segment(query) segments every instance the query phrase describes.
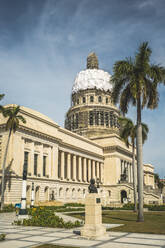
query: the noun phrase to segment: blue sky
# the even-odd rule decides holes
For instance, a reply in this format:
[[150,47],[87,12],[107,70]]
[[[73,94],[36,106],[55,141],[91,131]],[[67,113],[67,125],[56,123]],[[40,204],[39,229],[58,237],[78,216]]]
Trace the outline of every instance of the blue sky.
[[[165,0],[13,0],[0,0],[0,93],[5,93],[5,97],[1,104],[16,103],[34,109],[48,116],[61,125],[63,125],[65,114],[70,105],[71,90],[76,74],[81,70],[86,68],[86,57],[92,50],[98,55],[100,68],[105,70],[112,74],[113,64],[118,60],[134,55],[140,43],[147,40],[153,52],[151,62],[165,66],[165,34],[164,30],[165,26]],[[165,176],[165,165],[164,161],[165,145],[165,86],[159,86],[160,100],[158,109],[152,111],[148,110],[143,110],[143,122],[147,123],[150,131],[148,139],[144,147],[144,163],[152,163],[155,167],[155,171],[159,173],[162,178]],[[136,118],[136,113],[134,108],[130,107],[129,116]]]

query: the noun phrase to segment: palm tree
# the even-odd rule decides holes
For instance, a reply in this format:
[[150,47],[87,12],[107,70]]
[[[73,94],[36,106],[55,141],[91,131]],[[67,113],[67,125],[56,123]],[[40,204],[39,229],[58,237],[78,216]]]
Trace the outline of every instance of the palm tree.
[[143,42],[139,47],[134,59],[130,58],[126,58],[125,60],[117,61],[114,65],[113,69],[114,73],[112,77],[113,88],[112,93],[112,98],[115,104],[119,102],[119,108],[123,114],[127,113],[128,107],[130,103],[136,106],[137,112],[137,131],[136,135],[137,151],[138,180],[138,197],[139,201],[138,216],[138,221],[144,221],[143,208],[143,170],[142,147],[142,136],[141,113],[142,109],[146,106],[148,108],[153,109],[157,107],[159,99],[157,88],[157,84],[165,80],[165,68],[158,65],[150,65],[150,57],[152,52],[148,45],[148,42]]
[[19,121],[23,121],[21,122],[26,123],[26,121],[23,116],[19,114],[20,110],[20,106],[12,106],[14,107],[10,107],[4,108],[3,113],[4,116],[7,117],[8,117],[8,119],[6,123],[6,130],[9,130],[9,132],[6,146],[3,163],[2,172],[1,197],[1,210],[3,209],[4,205],[4,192],[5,174],[5,167],[7,156],[10,139],[12,132],[16,132],[16,131],[19,126]]
[[[137,188],[137,174],[135,162],[135,150],[136,132],[137,126],[135,125],[131,119],[124,117],[119,117],[120,129],[120,135],[122,139],[129,148],[129,146],[131,142],[132,150],[132,161],[133,175],[133,179],[134,197],[134,210],[136,213],[137,209],[137,196],[136,192]],[[148,130],[149,132],[148,127],[146,124],[142,123],[142,137],[143,145],[147,138]],[[130,138],[130,143],[129,141]]]

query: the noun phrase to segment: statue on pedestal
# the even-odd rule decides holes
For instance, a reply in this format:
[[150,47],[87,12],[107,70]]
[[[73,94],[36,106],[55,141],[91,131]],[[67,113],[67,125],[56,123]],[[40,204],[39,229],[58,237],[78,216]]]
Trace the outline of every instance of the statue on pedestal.
[[95,179],[91,179],[90,182],[90,184],[88,188],[89,193],[98,193],[97,187],[95,185]]

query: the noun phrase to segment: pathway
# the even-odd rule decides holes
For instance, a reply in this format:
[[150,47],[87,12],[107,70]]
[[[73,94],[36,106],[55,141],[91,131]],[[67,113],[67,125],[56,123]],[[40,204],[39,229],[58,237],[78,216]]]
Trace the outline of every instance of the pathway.
[[[15,226],[11,224],[15,217],[15,213],[6,213],[4,214],[0,214],[0,233],[7,233],[6,240],[0,243],[0,248],[23,248],[34,247],[41,244],[46,243],[64,245],[69,245],[82,247],[111,248],[152,248],[165,248],[165,235],[141,234],[134,233],[112,232],[108,232],[108,237],[97,240],[87,240],[76,234],[75,234],[73,229],[68,229],[70,230],[64,229],[55,228],[33,227],[29,227]],[[75,229],[78,231],[79,229]]]

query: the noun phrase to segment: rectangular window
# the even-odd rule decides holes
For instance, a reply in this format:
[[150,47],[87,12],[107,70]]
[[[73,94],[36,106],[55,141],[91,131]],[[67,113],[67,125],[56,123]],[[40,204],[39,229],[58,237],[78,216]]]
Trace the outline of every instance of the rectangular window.
[[86,101],[86,98],[84,96],[83,98],[83,103],[87,102]]
[[58,178],[62,177],[61,176],[61,153],[62,152],[58,151]]
[[114,125],[113,110],[112,112],[111,110],[110,115],[110,126],[113,127]]
[[38,154],[34,154],[34,175],[37,176],[37,172],[38,158]]
[[43,176],[46,176],[46,167],[47,157],[45,156],[43,156]]
[[27,172],[26,173],[27,175],[28,167],[28,155],[29,153],[25,151],[24,154],[24,166],[23,171]]
[[97,111],[95,115],[95,125],[99,125],[99,112]]
[[79,117],[78,119],[78,113],[76,113],[76,118],[75,127],[77,130],[78,126],[78,121]]
[[94,102],[94,97],[92,96],[90,96],[90,102],[94,103],[92,102]]
[[102,110],[100,113],[100,117],[101,125],[104,126],[104,112]]
[[105,112],[105,119],[106,127],[110,126],[109,125],[109,117],[108,112]]
[[89,124],[92,125],[93,125],[93,112],[91,110],[89,113]]
[[76,156],[76,179],[78,180],[79,179],[78,174],[79,176],[79,158],[80,157]]

